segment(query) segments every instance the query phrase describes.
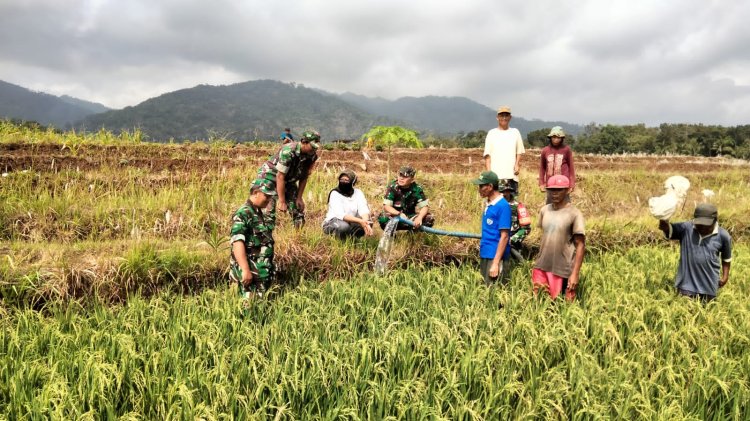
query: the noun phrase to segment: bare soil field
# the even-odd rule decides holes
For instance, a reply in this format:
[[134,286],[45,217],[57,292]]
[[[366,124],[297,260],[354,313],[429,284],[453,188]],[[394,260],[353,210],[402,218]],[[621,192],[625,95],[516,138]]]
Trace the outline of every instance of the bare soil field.
[[[84,171],[96,170],[103,167],[122,166],[145,169],[149,171],[202,172],[209,170],[228,169],[248,166],[255,169],[274,152],[276,148],[239,145],[231,147],[214,147],[203,145],[167,145],[153,144],[131,145],[83,145],[72,147],[52,144],[0,143],[0,170],[8,172],[32,169],[39,171],[79,170]],[[641,169],[654,173],[707,172],[719,171],[726,168],[750,167],[750,163],[735,159],[676,156],[653,156],[625,155],[607,156],[578,154],[576,158],[576,166],[581,170],[624,170]],[[395,149],[392,154],[392,165],[396,166],[409,163],[421,171],[433,173],[474,173],[482,169],[482,149],[451,149],[429,148],[420,150],[408,149]],[[387,152],[366,151],[370,159],[366,161],[362,151],[324,150],[320,154],[319,165],[323,167],[345,167],[373,173],[385,172],[387,161]],[[537,168],[539,149],[528,149],[522,160],[522,167],[529,169]]]

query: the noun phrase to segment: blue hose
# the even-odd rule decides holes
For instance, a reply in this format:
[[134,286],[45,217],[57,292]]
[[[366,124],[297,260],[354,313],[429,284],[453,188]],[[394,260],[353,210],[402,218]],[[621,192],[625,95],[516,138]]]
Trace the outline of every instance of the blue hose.
[[[423,225],[418,229],[431,234],[451,236],[462,238],[467,238],[482,239],[480,234],[467,233],[461,232],[453,232],[431,228]],[[398,218],[400,222],[413,227],[414,225],[413,221],[409,219],[404,218],[400,215],[396,218]]]

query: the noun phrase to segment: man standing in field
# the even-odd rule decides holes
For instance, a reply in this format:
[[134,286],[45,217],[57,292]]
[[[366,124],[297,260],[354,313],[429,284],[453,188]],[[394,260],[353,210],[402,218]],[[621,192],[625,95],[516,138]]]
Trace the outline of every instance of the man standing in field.
[[570,301],[575,299],[582,264],[585,252],[585,222],[581,212],[577,209],[566,199],[570,189],[570,182],[568,178],[562,175],[554,175],[547,180],[546,188],[551,203],[541,208],[538,223],[542,230],[542,235],[539,254],[536,259],[532,275],[533,289],[535,296],[541,288],[548,291],[553,300],[564,290],[566,299]]
[[719,288],[723,287],[728,281],[732,257],[732,242],[729,233],[718,225],[718,211],[715,205],[707,203],[702,203],[697,205],[694,211],[694,217],[693,222],[671,223],[667,220],[659,220],[659,227],[668,239],[680,241],[680,258],[675,283],[675,287],[679,294],[690,297],[699,298],[705,302],[711,301],[716,297]]
[[[564,144],[566,136],[561,126],[554,126],[548,134],[549,144],[542,149],[538,180],[540,189],[544,193],[546,182],[551,176],[558,175],[565,175],[570,181],[570,191],[572,192],[575,188],[576,178],[572,151],[569,146]],[[551,203],[548,198],[547,203]]]
[[525,153],[522,137],[518,129],[509,127],[511,116],[511,109],[507,106],[501,106],[497,111],[497,115],[498,127],[490,130],[486,135],[484,152],[485,170],[494,172],[500,179],[511,179],[511,187],[518,192],[518,185],[520,169],[520,163],[521,155]]
[[272,234],[273,227],[265,220],[262,211],[277,193],[265,183],[260,183],[252,186],[248,200],[234,213],[230,236],[231,251],[229,277],[230,275],[230,282],[238,284],[240,294],[244,296],[257,294],[261,296],[270,285],[273,279],[274,273],[273,259],[274,255],[274,242]]
[[471,182],[478,186],[480,196],[486,199],[487,203],[482,218],[482,233],[480,243],[480,271],[487,286],[491,285],[497,281],[500,276],[505,280],[510,271],[509,265],[510,251],[509,234],[511,226],[511,207],[500,192],[508,187],[506,182],[501,187],[499,177],[493,171],[486,171],[481,173],[480,177]]
[[[414,181],[416,170],[410,166],[402,166],[399,171],[397,178],[389,183],[384,196],[383,207],[383,211],[379,216],[378,221],[382,229],[384,229],[389,220],[400,215],[405,218],[410,219],[414,222],[414,229],[418,229],[423,225],[429,227],[434,226],[434,218],[429,212],[429,203],[424,191],[420,185]],[[397,229],[410,229],[408,225],[399,222]]]
[[291,133],[291,129],[286,127],[282,133],[281,132],[280,139],[283,145],[294,141],[294,139]]
[[276,209],[282,212],[290,212],[295,228],[301,228],[305,222],[305,205],[303,197],[308,178],[312,171],[314,164],[318,158],[317,153],[321,136],[316,131],[305,131],[299,142],[291,142],[283,145],[275,155],[262,165],[258,172],[254,185],[265,182],[276,191],[278,197],[271,200],[266,210],[268,216],[267,221],[274,228],[276,220]]

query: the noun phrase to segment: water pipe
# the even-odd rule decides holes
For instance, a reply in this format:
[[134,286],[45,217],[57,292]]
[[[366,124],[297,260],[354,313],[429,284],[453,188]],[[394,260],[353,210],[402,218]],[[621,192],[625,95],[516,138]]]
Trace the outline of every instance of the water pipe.
[[[481,239],[481,235],[477,234],[461,232],[454,232],[436,229],[422,225],[419,230],[429,233],[439,235],[452,236],[462,238],[468,238]],[[400,215],[397,217],[400,223],[403,223],[412,227],[414,226],[414,222],[411,220],[403,217]]]

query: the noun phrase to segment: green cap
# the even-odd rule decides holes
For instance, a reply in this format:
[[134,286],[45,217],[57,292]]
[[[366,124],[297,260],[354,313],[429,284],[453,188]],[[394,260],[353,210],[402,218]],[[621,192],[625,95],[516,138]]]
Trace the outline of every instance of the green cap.
[[499,179],[495,172],[489,171],[485,171],[481,173],[479,178],[472,181],[473,184],[480,185],[491,184],[496,185],[494,184],[499,184]]
[[414,177],[416,173],[416,171],[412,166],[404,165],[406,166],[402,166],[399,170],[399,175],[401,175],[407,177]]

